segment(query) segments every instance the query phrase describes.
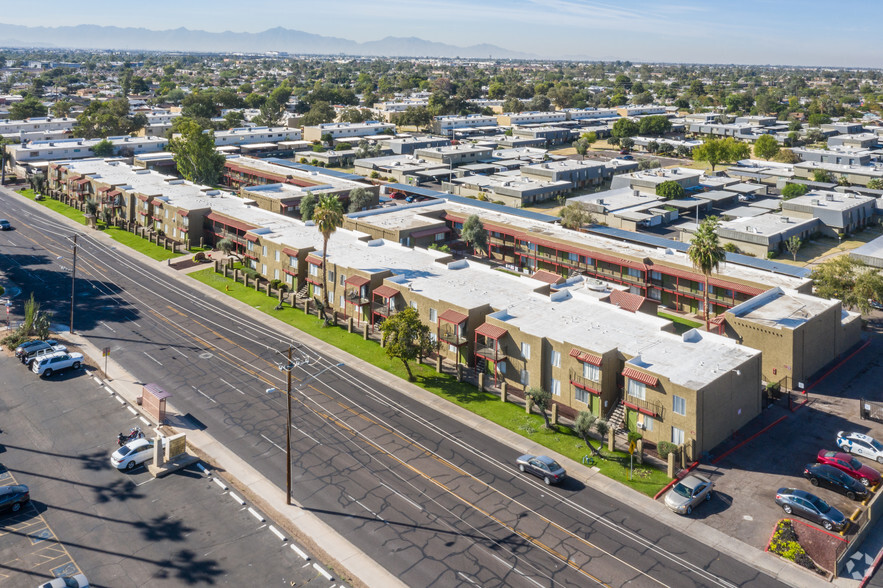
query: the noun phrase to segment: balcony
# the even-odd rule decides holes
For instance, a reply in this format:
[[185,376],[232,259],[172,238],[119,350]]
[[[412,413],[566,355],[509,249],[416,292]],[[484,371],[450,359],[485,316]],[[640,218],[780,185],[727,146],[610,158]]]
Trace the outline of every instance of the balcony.
[[465,337],[459,336],[452,330],[442,330],[438,336],[439,340],[444,342],[458,347],[466,344],[467,340]]
[[660,402],[654,401],[642,400],[636,397],[628,395],[624,395],[623,401],[626,405],[630,405],[636,407],[641,411],[661,419],[664,418],[664,407]]
[[596,391],[600,395],[601,387],[601,383],[584,377],[581,372],[571,369],[569,376],[570,382],[581,387]]
[[350,303],[358,306],[362,306],[368,304],[370,300],[361,296],[359,292],[355,291],[348,291],[345,295],[345,299]]
[[390,307],[385,304],[375,303],[374,302],[372,306],[372,312],[377,315],[388,318],[397,312],[397,309],[394,307]]
[[475,352],[476,355],[492,361],[500,361],[506,358],[507,356],[504,348],[500,347],[495,348],[493,347],[478,347]]

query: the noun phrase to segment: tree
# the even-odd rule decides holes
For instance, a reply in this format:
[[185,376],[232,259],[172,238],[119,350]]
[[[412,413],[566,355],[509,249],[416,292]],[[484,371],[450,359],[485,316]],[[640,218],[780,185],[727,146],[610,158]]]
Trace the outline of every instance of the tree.
[[703,273],[704,277],[703,302],[704,319],[706,324],[706,330],[709,330],[709,282],[712,271],[716,271],[725,258],[725,252],[720,245],[717,233],[718,221],[717,216],[708,216],[701,222],[697,231],[690,243],[687,254],[695,268]]
[[659,149],[659,144],[658,142],[654,140],[650,140],[645,146],[646,150],[650,153],[656,153]]
[[329,301],[327,285],[327,250],[330,237],[343,222],[343,211],[341,203],[337,195],[329,194],[324,194],[320,198],[314,210],[313,218],[319,231],[322,235],[323,241],[322,262],[322,275],[323,285],[322,289],[323,301],[323,314],[327,315]]
[[316,203],[316,199],[315,195],[308,191],[301,199],[299,206],[299,212],[303,221],[312,221]]
[[792,164],[800,162],[800,158],[790,149],[780,149],[779,153],[773,159],[778,162]]
[[581,138],[571,144],[581,158],[584,158],[590,146],[589,142],[582,138]]
[[831,117],[824,114],[818,113],[813,113],[808,116],[807,121],[810,127],[818,127],[822,124],[829,124],[831,121]]
[[96,157],[109,157],[113,156],[114,152],[114,146],[112,142],[106,139],[103,139],[93,146],[92,149],[93,152]]
[[675,148],[672,144],[667,142],[662,142],[664,143],[660,143],[657,152],[658,155],[670,155],[675,152]]
[[131,115],[129,101],[125,98],[115,98],[105,101],[92,101],[78,118],[73,130],[75,136],[90,138],[102,138],[114,136],[128,135],[145,126],[148,121],[143,114]]
[[632,137],[638,135],[640,132],[640,127],[637,123],[627,118],[622,118],[613,123],[611,130],[611,136],[621,139],[625,137]]
[[840,299],[844,308],[857,310],[866,315],[871,309],[870,300],[883,301],[883,278],[877,270],[858,260],[853,259],[846,255],[841,255],[821,263],[814,268],[811,275],[817,296],[828,299]]
[[782,194],[783,200],[789,200],[803,195],[808,192],[808,187],[804,184],[798,183],[796,184],[789,184],[785,186],[782,190]]
[[67,117],[70,113],[74,104],[69,100],[60,100],[55,103],[51,108],[53,116],[58,117]]
[[334,121],[336,114],[332,106],[328,102],[318,101],[311,105],[310,109],[304,116],[301,123],[305,126],[313,126]]
[[368,208],[373,203],[374,197],[372,193],[367,188],[355,188],[349,192],[349,206],[348,211],[351,213],[360,211]]
[[232,240],[224,238],[220,240],[216,243],[215,248],[225,253],[225,255],[229,255],[231,251],[235,249],[235,244]]
[[173,152],[178,171],[184,178],[198,184],[214,185],[218,183],[226,159],[223,154],[215,150],[215,143],[213,131],[204,132],[201,126],[194,120],[188,120],[181,123],[180,128],[180,135],[172,138],[169,142],[168,147],[169,151]]
[[553,429],[553,428],[550,422],[548,411],[551,406],[552,400],[551,392],[538,387],[530,387],[525,392],[525,396],[528,402],[539,410],[543,417],[546,429]]
[[598,417],[587,410],[584,410],[579,412],[574,423],[574,429],[577,435],[583,440],[594,455],[601,457],[601,449],[603,442],[599,444],[598,448],[595,448],[590,441],[590,436],[592,429],[596,428],[599,421]]
[[380,328],[383,345],[388,357],[401,360],[407,372],[409,381],[413,381],[414,377],[409,362],[427,355],[433,350],[434,346],[430,338],[430,330],[428,326],[422,323],[416,310],[408,307],[386,319],[380,324]]
[[478,250],[483,253],[487,247],[488,234],[478,215],[473,214],[466,219],[461,230],[460,238],[468,244],[474,251]]
[[619,142],[621,148],[627,150],[631,149],[634,146],[635,142],[631,137],[622,137]]
[[797,254],[803,244],[802,239],[798,235],[794,235],[785,241],[785,247],[792,255],[795,262]]
[[813,181],[823,183],[834,183],[834,176],[830,171],[821,169],[816,169],[813,173]]
[[580,203],[572,202],[563,207],[559,212],[559,216],[561,219],[561,225],[566,228],[570,229],[577,230],[586,225],[595,222],[592,214],[585,209]]
[[756,141],[754,145],[754,155],[768,161],[779,153],[780,147],[778,142],[772,135],[766,134],[762,134]]
[[707,162],[711,167],[713,172],[718,163],[730,162],[749,157],[749,152],[748,145],[737,141],[730,137],[723,139],[708,139],[703,144],[693,148],[692,153],[694,160]]
[[28,95],[21,101],[11,105],[9,111],[9,116],[11,120],[20,120],[35,117],[43,117],[47,115],[48,109],[36,96]]
[[867,188],[872,189],[879,190],[883,190],[883,179],[879,178],[873,178],[867,182]]
[[656,195],[657,195],[667,200],[683,199],[685,195],[685,189],[677,182],[670,179],[659,184],[656,188]]
[[638,124],[640,135],[660,136],[663,135],[671,130],[671,123],[667,116],[661,115],[653,115],[642,118]]

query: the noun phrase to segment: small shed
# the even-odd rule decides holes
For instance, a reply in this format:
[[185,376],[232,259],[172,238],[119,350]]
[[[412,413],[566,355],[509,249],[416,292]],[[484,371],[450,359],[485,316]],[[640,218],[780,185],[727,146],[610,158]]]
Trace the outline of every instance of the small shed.
[[153,383],[143,385],[141,401],[142,405],[148,413],[154,418],[157,423],[162,424],[166,423],[166,399],[172,395]]

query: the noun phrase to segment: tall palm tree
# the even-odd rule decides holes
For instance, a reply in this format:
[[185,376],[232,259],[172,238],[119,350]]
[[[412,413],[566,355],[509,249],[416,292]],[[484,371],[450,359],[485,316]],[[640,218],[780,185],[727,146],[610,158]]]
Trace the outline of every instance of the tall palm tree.
[[323,237],[322,266],[323,290],[323,314],[327,315],[327,309],[329,304],[327,282],[327,265],[326,261],[328,242],[331,235],[336,231],[337,227],[343,225],[343,209],[340,201],[337,195],[330,195],[326,194],[321,196],[313,212],[313,220]]
[[716,216],[708,216],[701,222],[697,231],[690,243],[687,253],[692,263],[694,268],[702,272],[704,276],[704,303],[703,307],[706,330],[709,330],[709,283],[711,272],[719,269],[719,265],[725,258],[726,252],[721,246],[716,232],[719,222]]

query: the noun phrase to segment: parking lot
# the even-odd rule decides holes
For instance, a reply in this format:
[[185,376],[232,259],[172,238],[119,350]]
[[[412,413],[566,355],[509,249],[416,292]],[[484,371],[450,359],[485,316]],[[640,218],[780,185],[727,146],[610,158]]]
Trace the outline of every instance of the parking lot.
[[69,371],[46,380],[37,377],[4,351],[0,356],[0,376],[5,380],[0,399],[0,485],[27,484],[32,502],[17,513],[0,513],[0,586],[33,586],[59,575],[84,572],[93,586],[175,586],[195,584],[330,586],[340,586],[340,581],[329,581],[315,567],[270,530],[271,523],[249,504],[241,505],[196,466],[156,480],[142,466],[126,473],[112,468],[108,457],[117,448],[116,435],[140,424],[147,434],[150,430],[90,377],[86,370]]

